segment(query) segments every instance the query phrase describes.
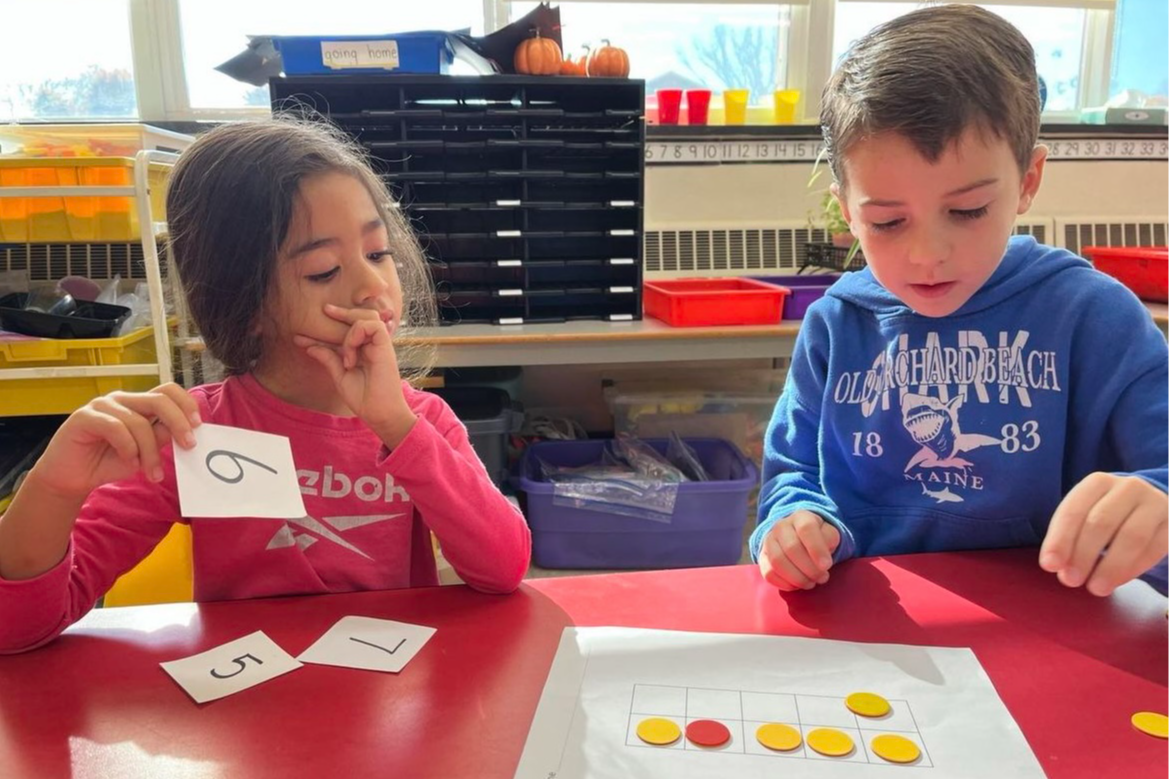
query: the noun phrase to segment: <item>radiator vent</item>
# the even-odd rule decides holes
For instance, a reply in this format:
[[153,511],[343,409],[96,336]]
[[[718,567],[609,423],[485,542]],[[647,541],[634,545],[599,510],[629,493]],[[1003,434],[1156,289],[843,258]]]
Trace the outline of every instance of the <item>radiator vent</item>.
[[[805,244],[829,240],[825,231],[808,227],[806,223],[792,223],[766,227],[716,227],[693,229],[663,229],[647,231],[644,244],[645,272],[659,278],[674,276],[706,276],[766,274],[772,272],[795,272],[805,264],[807,259]],[[1053,232],[1053,222],[1048,219],[1033,219],[1017,223],[1015,233],[1033,235],[1041,244],[1050,242]]]
[[[138,242],[125,243],[100,244],[78,243],[50,243],[0,244],[0,273],[14,271],[27,271],[30,281],[45,281],[59,279],[73,275],[96,279],[111,279],[118,275],[124,280],[145,280],[146,276],[142,245]],[[165,277],[166,262],[160,263]]]
[[1124,217],[1109,218],[1089,217],[1061,218],[1055,220],[1057,244],[1077,253],[1085,246],[1166,246],[1169,223],[1162,217],[1149,216],[1140,218]]

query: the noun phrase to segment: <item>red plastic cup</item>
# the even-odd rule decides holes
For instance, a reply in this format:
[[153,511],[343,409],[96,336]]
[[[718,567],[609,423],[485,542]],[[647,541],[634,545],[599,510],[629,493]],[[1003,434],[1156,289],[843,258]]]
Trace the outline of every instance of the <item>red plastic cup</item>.
[[658,106],[658,124],[679,124],[682,89],[657,89],[656,93]]
[[688,125],[706,125],[708,121],[709,105],[711,97],[711,90],[705,89],[686,90],[687,116]]

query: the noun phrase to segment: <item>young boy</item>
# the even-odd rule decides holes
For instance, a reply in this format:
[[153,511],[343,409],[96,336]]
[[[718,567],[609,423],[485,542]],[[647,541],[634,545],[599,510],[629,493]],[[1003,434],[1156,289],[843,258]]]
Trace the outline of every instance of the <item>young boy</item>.
[[1139,575],[1164,594],[1166,581],[1169,390],[1169,350],[1147,311],[1129,291],[1072,253],[1011,235],[1016,216],[1027,212],[1041,182],[1047,149],[1037,145],[1040,105],[1033,49],[1020,32],[1000,17],[971,5],[925,7],[881,26],[855,44],[824,89],[821,122],[836,195],[869,267],[846,275],[807,313],[767,437],[759,519],[750,547],[765,579],[782,590],[808,589],[827,582],[831,565],[849,557],[1041,544],[1039,564],[1065,584],[1103,596]]

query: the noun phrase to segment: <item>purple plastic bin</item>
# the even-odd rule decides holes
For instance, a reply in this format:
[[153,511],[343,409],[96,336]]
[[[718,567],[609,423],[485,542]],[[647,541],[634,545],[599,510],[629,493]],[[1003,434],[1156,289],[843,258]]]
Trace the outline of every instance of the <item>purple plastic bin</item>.
[[[686,439],[713,481],[680,483],[673,517],[669,523],[597,510],[554,505],[554,485],[542,480],[537,457],[554,466],[580,466],[600,460],[606,440],[552,441],[534,443],[524,451],[511,482],[526,493],[526,514],[531,529],[533,562],[540,567],[578,569],[676,568],[736,564],[741,556],[749,495],[758,484],[758,469],[729,441],[710,438]],[[643,439],[660,452],[666,452],[666,439]]]
[[825,291],[840,278],[840,274],[818,274],[814,275],[753,276],[749,278],[790,289],[790,294],[786,300],[782,316],[782,320],[799,320],[803,318],[809,305],[824,295]]

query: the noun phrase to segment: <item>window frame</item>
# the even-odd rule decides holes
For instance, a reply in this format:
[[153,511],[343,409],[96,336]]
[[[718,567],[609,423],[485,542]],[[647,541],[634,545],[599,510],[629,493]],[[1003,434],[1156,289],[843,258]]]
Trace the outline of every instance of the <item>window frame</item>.
[[[135,81],[140,121],[212,121],[268,115],[267,109],[260,107],[225,109],[192,107],[185,76],[179,0],[128,0]],[[775,0],[727,0],[736,4],[789,5],[792,11],[787,47],[787,86],[805,95],[797,122],[815,122],[819,112],[821,87],[832,71],[832,29],[838,2],[864,2],[870,0],[790,0],[784,4]],[[1081,105],[1101,105],[1108,96],[1116,0],[983,0],[983,5],[1076,7],[1086,9],[1081,66]],[[508,22],[511,0],[482,0],[485,30],[495,30]],[[572,0],[572,2],[615,2],[716,4],[719,0]],[[1078,111],[1044,112],[1043,122],[1078,122]],[[919,6],[921,0],[881,0]]]

